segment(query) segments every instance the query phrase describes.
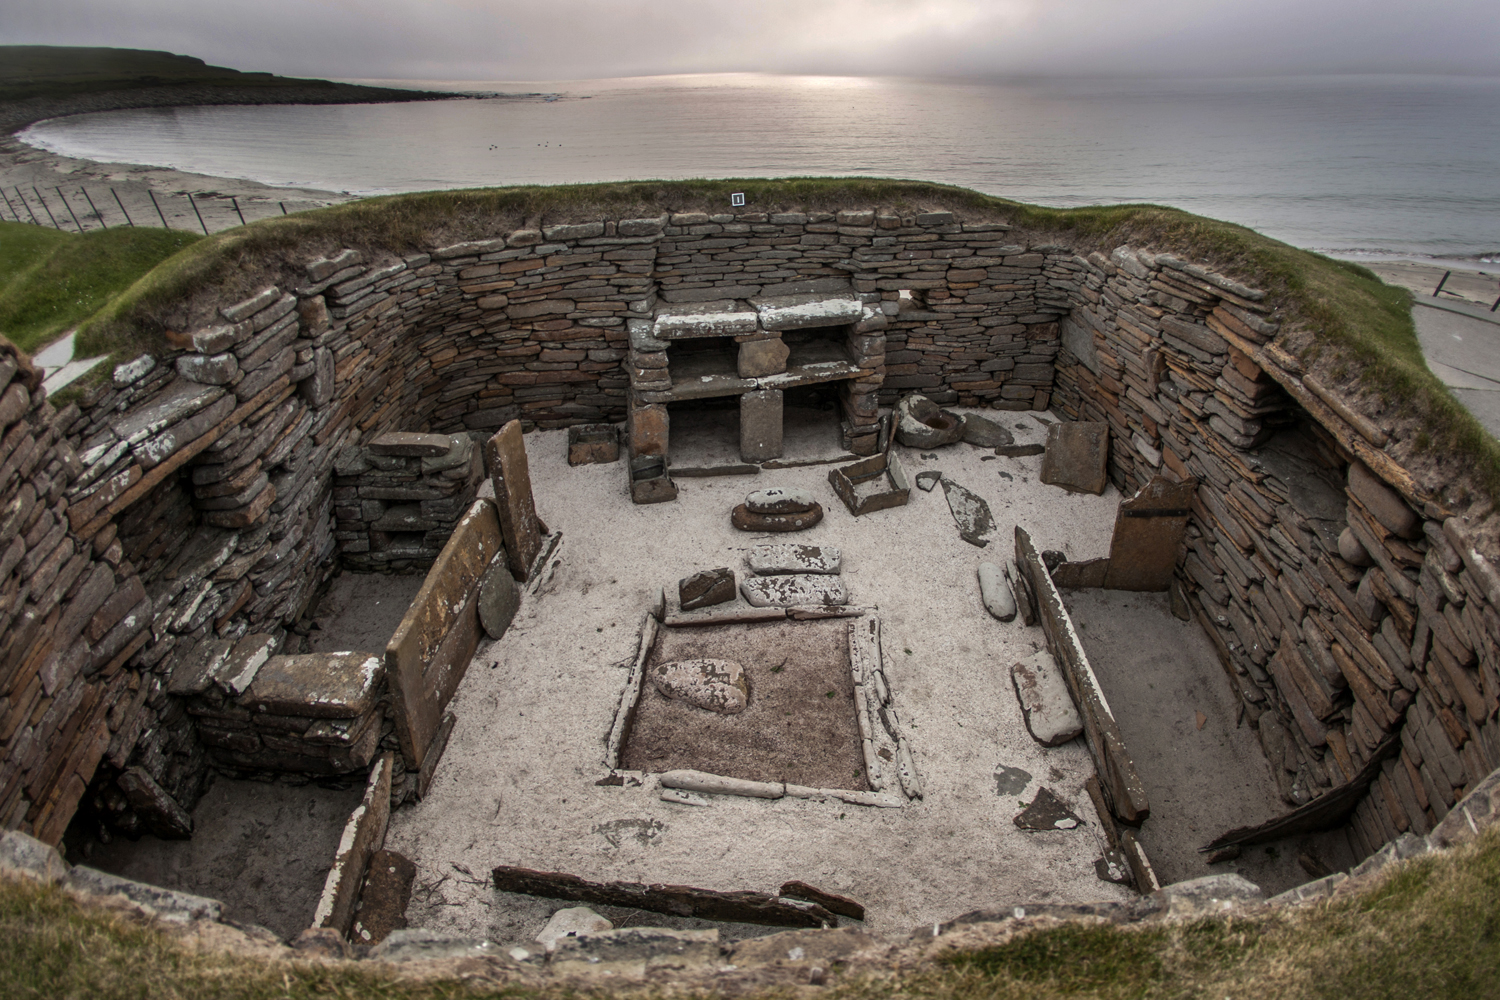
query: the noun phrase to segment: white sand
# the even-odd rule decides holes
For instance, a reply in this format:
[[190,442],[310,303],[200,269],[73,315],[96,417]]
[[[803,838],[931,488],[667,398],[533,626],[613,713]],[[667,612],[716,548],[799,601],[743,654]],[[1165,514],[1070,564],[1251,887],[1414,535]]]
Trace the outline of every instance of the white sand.
[[[1037,482],[1040,456],[1009,460],[962,443],[940,450],[932,461],[901,448],[909,475],[936,468],[987,499],[998,523],[993,543],[981,550],[960,540],[941,491],[913,490],[910,505],[853,519],[828,484],[826,465],[737,477],[678,480],[682,495],[673,503],[637,507],[628,501],[624,464],[567,467],[565,431],[527,435],[538,513],[566,537],[556,577],[526,602],[506,638],[480,650],[451,707],[459,719],[429,797],[394,816],[386,846],[411,856],[420,870],[408,916],[412,925],[526,942],[562,902],[496,893],[486,878],[496,863],[568,872],[590,879],[680,883],[721,890],[776,890],[785,880],[800,879],[865,903],[870,928],[899,931],[998,903],[1126,899],[1128,890],[1097,880],[1098,827],[1083,785],[1094,769],[1081,740],[1049,751],[1029,738],[1007,674],[1011,663],[1045,644],[1040,629],[990,619],[979,602],[976,563],[1013,554],[1013,527],[1019,519],[1041,548],[1058,548],[1074,559],[1106,556],[1118,495],[1076,496]],[[699,569],[730,565],[743,577],[745,550],[768,537],[732,529],[728,513],[750,490],[775,485],[811,489],[828,514],[795,541],[840,545],[852,603],[879,606],[895,703],[908,728],[927,798],[900,809],[863,808],[836,802],[715,798],[707,809],[662,802],[654,779],[641,788],[599,787],[605,741],[627,672],[616,664],[634,655],[638,621],[658,590]],[[1043,783],[1070,804],[1087,824],[1073,831],[1022,833],[1011,819]],[[998,797],[992,771],[1001,764],[1023,768],[1036,777],[1021,795]],[[1041,441],[1045,431],[1033,415],[984,411],[1016,430],[1017,441]],[[684,925],[655,915],[647,923]]]

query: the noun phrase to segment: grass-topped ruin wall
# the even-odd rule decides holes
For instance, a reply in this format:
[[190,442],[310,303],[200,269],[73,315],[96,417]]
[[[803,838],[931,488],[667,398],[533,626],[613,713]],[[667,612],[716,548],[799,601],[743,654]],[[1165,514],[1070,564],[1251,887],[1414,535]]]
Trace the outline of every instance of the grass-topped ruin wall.
[[[340,558],[354,568],[406,570],[429,562],[470,495],[477,470],[467,439],[519,418],[528,428],[617,421],[660,383],[652,323],[665,306],[795,295],[857,297],[862,394],[885,405],[914,390],[941,403],[1053,411],[1111,425],[1111,479],[1127,495],[1157,476],[1200,483],[1175,583],[1217,646],[1291,806],[1340,789],[1374,759],[1379,772],[1353,815],[1357,841],[1370,852],[1406,829],[1425,831],[1500,761],[1496,714],[1500,701],[1500,587],[1485,496],[1496,482],[1495,446],[1420,367],[1403,298],[1359,272],[1225,225],[1153,208],[1049,212],[921,184],[744,182],[750,208],[721,213],[715,185],[636,185],[384,198],[259,224],[201,241],[149,274],[80,329],[80,354],[114,353],[104,378],[49,403],[26,357],[8,350],[0,365],[0,823],[56,843],[87,793],[113,824],[136,830],[192,805],[208,768],[268,769],[265,737],[235,713],[178,695],[207,648],[258,637],[266,650],[298,652],[297,621]],[[449,435],[451,458],[410,470],[412,482],[375,483],[361,446],[390,430]],[[422,525],[421,545],[380,547],[393,508]],[[671,427],[636,419],[626,435],[633,453],[663,447]],[[337,741],[284,751],[334,760]],[[397,750],[388,722],[378,741]]]

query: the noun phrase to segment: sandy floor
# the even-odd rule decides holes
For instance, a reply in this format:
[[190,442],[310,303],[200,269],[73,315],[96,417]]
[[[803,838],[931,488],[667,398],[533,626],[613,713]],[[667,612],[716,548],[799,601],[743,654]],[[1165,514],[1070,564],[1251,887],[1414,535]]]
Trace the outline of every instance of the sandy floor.
[[194,836],[188,841],[164,841],[148,834],[134,842],[119,837],[106,846],[93,842],[83,863],[134,880],[220,899],[226,918],[267,927],[287,939],[309,926],[346,821],[364,793],[361,784],[342,790],[232,780],[217,778],[194,810]]
[[[1041,631],[987,617],[974,580],[978,561],[1012,554],[1012,525],[1022,521],[1041,545],[1083,558],[1105,555],[1118,494],[1080,498],[1037,482],[1040,458],[1007,459],[961,444],[925,458],[903,448],[908,470],[940,469],[990,501],[998,526],[994,542],[982,551],[960,540],[941,492],[913,491],[910,505],[853,519],[834,495],[824,466],[737,477],[681,480],[676,503],[635,507],[627,500],[623,465],[566,467],[564,432],[544,432],[527,438],[539,514],[565,535],[562,566],[536,596],[527,599],[509,635],[479,653],[452,706],[459,720],[429,798],[394,816],[387,845],[415,859],[420,871],[409,918],[413,924],[512,941],[530,939],[558,903],[495,893],[483,877],[495,863],[565,871],[598,880],[667,881],[723,890],[776,888],[794,878],[850,895],[868,906],[870,927],[903,929],[1006,901],[1123,898],[1127,891],[1096,879],[1097,829],[1024,834],[1011,819],[1043,783],[1088,817],[1091,809],[1082,785],[1093,769],[1082,743],[1046,750],[1028,736],[1007,677],[1010,663],[1043,644]],[[797,540],[841,546],[852,602],[879,606],[895,701],[910,733],[927,798],[897,810],[793,800],[764,801],[718,798],[707,808],[661,802],[656,787],[601,787],[604,744],[627,672],[617,664],[633,655],[639,618],[658,590],[699,569],[730,564],[743,573],[744,550],[764,537],[738,533],[727,514],[748,490],[774,484],[810,489],[828,515]],[[994,771],[1015,766],[1035,777],[1022,789],[999,796]],[[1030,414],[1003,414],[1021,441],[1042,439],[1043,425]]]
[[1236,724],[1238,701],[1224,674],[1212,645],[1196,623],[1183,623],[1171,615],[1167,595],[1095,590],[1065,592],[1065,599],[1146,789],[1151,815],[1138,834],[1162,884],[1234,870],[1273,895],[1308,881],[1309,876],[1296,861],[1298,852],[1306,849],[1332,869],[1346,869],[1354,863],[1342,831],[1247,849],[1239,860],[1209,867],[1196,848],[1233,828],[1255,825],[1291,811],[1280,799],[1256,735],[1247,723]]

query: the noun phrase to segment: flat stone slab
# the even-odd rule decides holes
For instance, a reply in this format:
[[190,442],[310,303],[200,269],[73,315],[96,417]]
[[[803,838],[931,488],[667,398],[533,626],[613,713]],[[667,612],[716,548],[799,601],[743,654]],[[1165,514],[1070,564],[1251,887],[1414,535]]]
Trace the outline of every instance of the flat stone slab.
[[1071,492],[1102,494],[1107,483],[1107,465],[1109,426],[1103,422],[1068,421],[1050,424],[1039,478],[1044,483],[1059,486]]
[[754,333],[757,329],[757,312],[742,309],[736,302],[725,300],[664,306],[659,310],[652,328],[652,335],[655,339],[664,340],[704,337],[720,337]]
[[848,592],[840,576],[798,575],[755,576],[747,579],[741,584],[741,592],[747,602],[755,607],[840,606],[848,604]]
[[1017,612],[1017,606],[1002,567],[992,562],[980,562],[977,573],[982,602],[991,616],[1003,622],[1013,621]]
[[111,426],[117,436],[128,445],[135,445],[161,430],[186,418],[209,406],[225,395],[225,389],[215,386],[203,385],[180,378],[148,405],[132,409],[111,421]]
[[731,521],[734,527],[743,531],[793,532],[807,529],[819,523],[823,517],[823,511],[820,505],[815,503],[812,509],[803,513],[780,515],[757,514],[751,511],[743,503],[734,509],[731,516]]
[[991,419],[975,414],[967,414],[964,419],[962,441],[982,447],[994,447],[1014,445],[1014,437],[1011,431]]
[[703,658],[677,661],[659,664],[652,669],[650,675],[653,685],[664,697],[723,715],[731,715],[741,713],[748,703],[748,684],[741,664],[730,660]]
[[685,611],[722,604],[733,600],[736,593],[735,573],[726,566],[694,573],[678,582],[680,608]]
[[392,851],[378,850],[371,856],[350,937],[364,944],[373,945],[385,940],[392,932],[407,927],[406,913],[416,872],[416,865],[404,856]]
[[1048,789],[1044,787],[1039,789],[1032,803],[1014,817],[1014,824],[1021,829],[1035,831],[1068,830],[1077,828],[1080,824],[1080,820],[1067,806]]
[[446,454],[452,449],[454,442],[453,438],[447,435],[406,432],[388,432],[373,439],[367,445],[368,450],[374,454],[405,457],[434,457]]
[[222,914],[222,903],[218,900],[137,882],[81,865],[71,868],[66,879],[67,885],[81,892],[99,896],[121,895],[136,904],[150,908],[161,919],[173,922],[184,923],[199,920],[218,920]]
[[751,492],[745,497],[745,505],[750,512],[758,514],[792,514],[808,512],[818,504],[810,491],[777,487],[771,487]]
[[930,492],[942,481],[943,477],[942,473],[938,471],[925,471],[917,474],[915,478],[917,487],[925,492]]
[[1029,733],[1044,746],[1057,746],[1075,739],[1082,731],[1082,720],[1073,702],[1060,668],[1048,652],[1041,651],[1011,666],[1011,677]]
[[857,323],[861,319],[864,309],[863,302],[853,294],[837,296],[815,293],[797,295],[760,297],[749,300],[758,313],[761,328],[773,331]]
[[270,657],[261,667],[240,703],[248,709],[278,715],[324,718],[358,718],[373,708],[383,671],[382,659],[378,654],[363,652],[333,652]]
[[838,574],[841,569],[841,550],[833,546],[820,546],[791,543],[764,543],[752,547],[748,555],[748,561],[751,571],[758,576],[793,574]]
[[986,501],[977,495],[951,480],[943,479],[942,484],[949,507],[962,539],[978,547],[986,546],[995,527],[993,517]]

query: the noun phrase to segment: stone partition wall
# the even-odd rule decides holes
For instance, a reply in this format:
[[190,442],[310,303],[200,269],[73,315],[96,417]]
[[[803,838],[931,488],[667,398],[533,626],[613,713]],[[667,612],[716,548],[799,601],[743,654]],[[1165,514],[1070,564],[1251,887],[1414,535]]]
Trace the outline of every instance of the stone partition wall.
[[[0,372],[0,823],[56,842],[81,802],[127,831],[148,825],[166,803],[191,809],[212,760],[200,735],[205,693],[168,689],[213,644],[263,636],[268,657],[302,653],[296,624],[336,567],[421,570],[468,501],[478,462],[466,441],[518,418],[527,429],[631,420],[632,455],[666,454],[667,414],[653,412],[650,337],[665,309],[812,295],[858,301],[860,317],[845,332],[851,372],[845,423],[867,427],[872,405],[918,389],[937,402],[1054,411],[1112,425],[1111,475],[1127,491],[1158,473],[1202,482],[1178,575],[1225,660],[1293,803],[1341,782],[1371,754],[1390,753],[1382,778],[1355,816],[1360,838],[1372,849],[1406,827],[1426,828],[1499,757],[1495,728],[1499,579],[1458,521],[1383,452],[1383,435],[1271,345],[1278,305],[1256,290],[1169,256],[1126,250],[1083,256],[994,220],[873,208],[832,213],[689,213],[522,228],[459,245],[382,250],[377,241],[327,257],[266,260],[272,284],[245,299],[209,288],[162,314],[181,317],[158,350],[128,361],[60,410],[46,401],[27,359],[4,344]],[[424,454],[378,454],[390,432],[442,436]],[[422,543],[380,561],[394,534],[415,541]]]

